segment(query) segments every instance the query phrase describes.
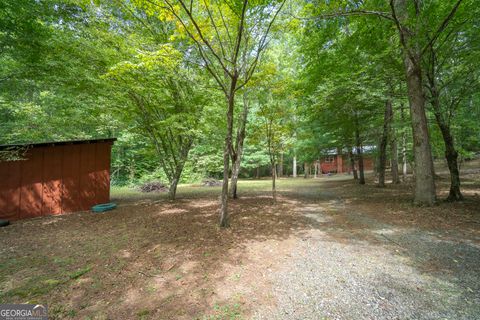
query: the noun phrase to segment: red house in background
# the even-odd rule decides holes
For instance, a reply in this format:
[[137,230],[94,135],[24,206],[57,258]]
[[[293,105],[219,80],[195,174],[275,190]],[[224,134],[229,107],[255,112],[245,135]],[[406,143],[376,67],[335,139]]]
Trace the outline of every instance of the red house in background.
[[[321,157],[319,161],[319,165],[321,173],[325,174],[330,173],[343,173],[348,172],[349,174],[352,170],[350,157],[346,154],[342,154],[340,150],[332,150],[327,152],[327,155]],[[375,161],[373,155],[367,151],[371,151],[374,148],[364,148],[367,153],[363,153],[364,170],[366,171],[373,170]],[[356,169],[358,169],[358,163],[356,160],[355,163]]]
[[26,150],[22,160],[8,161],[0,161],[0,219],[15,220],[46,215],[54,215],[78,211],[88,210],[94,205],[108,202],[110,195],[110,170],[111,146],[116,139],[96,139],[88,140],[40,143],[20,145],[0,145],[0,152],[5,152],[9,150],[22,149]]

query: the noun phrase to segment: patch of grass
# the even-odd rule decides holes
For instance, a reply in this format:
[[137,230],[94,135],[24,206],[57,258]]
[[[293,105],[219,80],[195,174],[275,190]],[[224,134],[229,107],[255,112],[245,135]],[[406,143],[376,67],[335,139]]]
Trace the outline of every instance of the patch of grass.
[[18,297],[24,299],[35,297],[40,295],[44,295],[59,285],[65,282],[65,280],[63,280],[48,278],[37,277],[29,279],[24,285],[5,292],[0,293],[0,302],[4,302],[10,300],[14,297]]
[[53,261],[56,265],[64,267],[65,266],[72,265],[74,263],[74,259],[69,257],[57,257],[53,258]]
[[69,274],[69,278],[73,280],[73,279],[77,279],[79,278],[90,271],[91,271],[92,267],[90,266],[86,266],[88,267],[81,268],[74,272]]
[[54,319],[58,319],[73,318],[77,315],[75,310],[70,308],[63,305],[56,305],[49,309],[49,318]]
[[205,315],[196,319],[207,320],[242,320],[243,318],[241,315],[241,309],[240,304],[237,303],[230,305],[223,305],[223,306],[216,304],[215,303],[213,313],[209,315]]
[[146,292],[150,293],[151,294],[155,293],[158,290],[154,287],[156,286],[150,285],[149,284],[146,288]]
[[[143,193],[132,187],[126,187],[112,186],[111,191],[111,196],[113,200],[131,200],[129,201],[150,200],[155,201],[161,199],[168,199],[168,193],[159,193],[155,192],[149,193]],[[279,192],[297,189],[300,188],[307,190],[312,186],[318,184],[322,179],[335,180],[340,180],[351,179],[351,176],[339,175],[326,178],[311,179],[295,178],[297,179],[287,178],[282,178],[277,180],[277,189]],[[222,187],[205,187],[198,184],[180,184],[177,193],[181,199],[181,197],[193,198],[205,196],[217,197]],[[238,184],[239,192],[242,194],[252,194],[265,193],[269,195],[271,191],[271,180],[267,177],[266,179],[254,180],[239,180]]]
[[137,312],[137,317],[142,320],[147,318],[150,313],[151,312],[147,309],[143,309]]
[[74,280],[79,278],[83,275],[90,271],[93,267],[87,266],[87,267],[79,269],[71,273],[62,272],[61,274],[57,275],[39,276],[31,277],[27,282],[20,286],[5,292],[0,292],[0,302],[7,301],[11,301],[15,297],[22,299],[30,299],[39,296],[47,294],[53,289],[61,285],[66,283],[70,280]]

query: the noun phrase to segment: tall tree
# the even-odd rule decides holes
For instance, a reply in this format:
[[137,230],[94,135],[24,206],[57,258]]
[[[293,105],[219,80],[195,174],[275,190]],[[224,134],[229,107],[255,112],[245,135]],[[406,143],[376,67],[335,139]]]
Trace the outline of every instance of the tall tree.
[[182,0],[137,0],[136,2],[150,12],[166,20],[175,20],[194,44],[201,59],[204,68],[208,71],[224,94],[226,103],[226,111],[227,129],[223,154],[223,160],[224,164],[220,214],[220,227],[229,227],[229,220],[227,207],[230,166],[230,158],[236,155],[233,140],[234,112],[236,92],[248,83],[255,71],[261,54],[268,44],[268,35],[275,20],[286,1],[272,1],[256,3],[250,3],[246,0],[230,2],[217,1],[189,2]]
[[160,46],[158,51],[139,54],[131,61],[124,61],[113,66],[107,76],[114,81],[117,86],[119,96],[123,99],[120,110],[125,115],[124,120],[132,119],[137,125],[136,129],[144,134],[152,144],[156,153],[158,162],[170,183],[169,194],[171,199],[175,199],[177,187],[189,153],[198,134],[199,128],[203,120],[203,110],[206,100],[206,89],[194,84],[202,81],[200,77],[195,75],[195,71],[182,66],[183,62],[182,54],[169,45]]

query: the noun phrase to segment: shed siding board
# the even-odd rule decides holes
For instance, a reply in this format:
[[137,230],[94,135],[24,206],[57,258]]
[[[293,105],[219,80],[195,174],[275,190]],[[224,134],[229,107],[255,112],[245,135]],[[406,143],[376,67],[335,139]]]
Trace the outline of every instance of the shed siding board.
[[22,173],[20,191],[20,202],[19,217],[20,219],[40,216],[42,215],[43,193],[43,160],[44,148],[36,148],[30,150],[27,154],[25,161],[21,161]]
[[81,189],[79,188],[80,184],[80,172],[81,150],[78,146],[68,145],[64,147],[64,155],[62,171],[63,177],[63,212],[66,213],[81,210]]
[[62,207],[63,185],[62,172],[63,154],[64,146],[52,148],[46,148],[44,154],[44,158],[43,175],[44,179],[43,184],[43,198],[42,215],[55,214],[59,214],[63,213]]
[[4,217],[5,219],[9,219],[13,220],[18,219],[20,199],[21,166],[19,161],[8,161],[6,162],[0,162],[0,216]]
[[95,162],[96,170],[95,180],[96,184],[96,199],[99,203],[103,203],[108,202],[109,198],[110,182],[110,165],[111,145],[103,143],[101,144],[96,144],[96,164]]
[[80,176],[80,187],[79,191],[81,198],[81,203],[79,203],[79,207],[82,210],[87,210],[96,203],[95,194],[96,183],[95,182],[95,145],[91,144],[85,144],[81,146]]

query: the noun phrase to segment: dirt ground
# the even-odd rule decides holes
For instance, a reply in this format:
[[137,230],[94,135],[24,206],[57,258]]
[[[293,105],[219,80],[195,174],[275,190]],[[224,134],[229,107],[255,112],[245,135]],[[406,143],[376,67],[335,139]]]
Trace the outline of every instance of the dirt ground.
[[[120,206],[115,210],[101,214],[86,212],[19,221],[0,229],[0,303],[36,302],[48,304],[52,319],[378,319],[475,319],[480,313],[480,170],[474,168],[463,171],[464,202],[454,204],[443,202],[429,209],[412,206],[412,182],[377,189],[370,175],[365,186],[357,185],[350,176],[342,175],[309,179],[281,179],[278,184],[279,196],[276,203],[271,202],[269,181],[242,181],[239,187],[240,199],[230,201],[231,228],[223,231],[217,227],[219,187],[182,186],[178,192],[179,199],[172,203],[162,195],[141,194],[133,191],[114,191],[112,197]],[[448,177],[442,173],[438,180],[439,197],[444,199],[448,190]]]

